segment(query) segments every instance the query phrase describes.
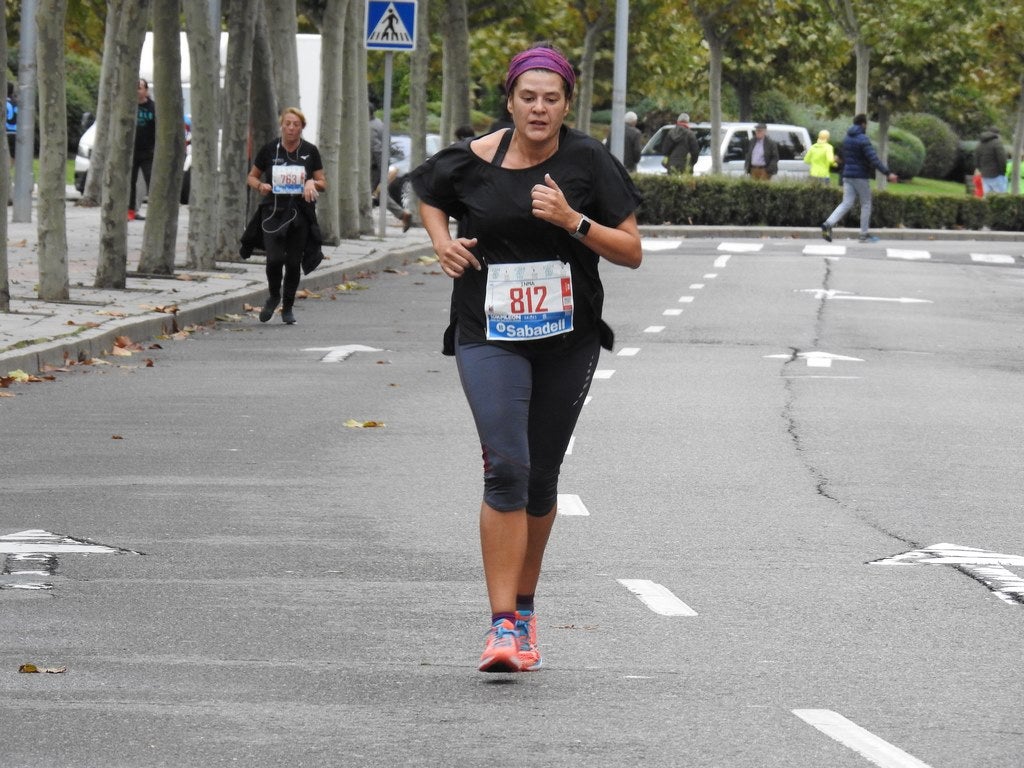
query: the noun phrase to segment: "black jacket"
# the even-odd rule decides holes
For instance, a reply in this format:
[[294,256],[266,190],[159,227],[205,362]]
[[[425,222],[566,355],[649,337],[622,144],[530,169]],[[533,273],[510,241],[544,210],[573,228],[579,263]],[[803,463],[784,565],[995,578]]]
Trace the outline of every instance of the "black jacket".
[[[264,235],[264,222],[269,223],[272,229],[292,212],[290,207],[268,216],[266,206],[259,206],[249,222],[240,239],[239,257],[246,260],[256,251],[265,252]],[[323,240],[316,216],[314,207],[309,205],[299,205],[297,215],[306,217],[309,227],[309,234],[303,251],[302,262],[303,273],[308,275],[323,261],[322,246]]]

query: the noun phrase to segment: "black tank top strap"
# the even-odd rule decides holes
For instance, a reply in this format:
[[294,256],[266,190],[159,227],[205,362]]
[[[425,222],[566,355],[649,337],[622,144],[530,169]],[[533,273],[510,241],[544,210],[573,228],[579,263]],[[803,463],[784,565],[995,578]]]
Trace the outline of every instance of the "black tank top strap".
[[508,129],[502,137],[492,160],[492,165],[500,167],[501,166],[511,142],[514,131],[514,129]]

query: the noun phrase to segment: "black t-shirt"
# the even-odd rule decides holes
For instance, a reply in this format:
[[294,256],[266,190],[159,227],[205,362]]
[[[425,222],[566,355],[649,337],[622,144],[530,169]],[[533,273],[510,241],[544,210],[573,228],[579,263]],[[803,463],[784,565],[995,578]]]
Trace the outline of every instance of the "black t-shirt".
[[152,99],[147,98],[144,103],[138,104],[137,113],[137,123],[134,142],[134,156],[140,159],[151,158],[154,154],[156,139],[156,124],[155,105]]
[[[261,180],[267,183],[272,183],[271,169],[276,165],[302,165],[305,169],[305,179],[312,179],[315,172],[323,169],[322,159],[316,146],[303,138],[295,151],[289,153],[279,139],[275,139],[263,146],[253,160],[253,165],[261,171]],[[303,200],[302,195],[280,194],[271,193],[261,199],[260,206],[275,205],[281,206],[295,200],[310,205],[314,205]]]
[[569,205],[597,223],[615,228],[639,206],[641,196],[624,168],[597,140],[579,131],[563,127],[557,152],[541,164],[524,170],[498,167],[474,154],[470,147],[471,138],[442,149],[410,174],[416,193],[423,202],[440,209],[459,222],[459,236],[479,238],[473,252],[484,267],[481,271],[469,270],[454,281],[452,300],[453,317],[463,340],[482,341],[486,339],[484,306],[488,264],[560,260],[570,265],[574,295],[573,332],[546,341],[498,342],[504,345],[571,343],[571,337],[594,331],[600,322],[604,295],[598,271],[599,256],[562,228],[532,216],[531,188],[542,183],[548,173],[562,190]]

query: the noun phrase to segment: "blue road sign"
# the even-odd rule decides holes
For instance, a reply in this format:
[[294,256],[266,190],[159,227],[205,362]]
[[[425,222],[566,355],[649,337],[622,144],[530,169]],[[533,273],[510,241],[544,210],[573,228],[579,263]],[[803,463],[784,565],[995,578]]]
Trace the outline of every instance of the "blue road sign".
[[399,51],[413,51],[415,47],[416,0],[368,0],[366,12],[366,48],[372,50]]

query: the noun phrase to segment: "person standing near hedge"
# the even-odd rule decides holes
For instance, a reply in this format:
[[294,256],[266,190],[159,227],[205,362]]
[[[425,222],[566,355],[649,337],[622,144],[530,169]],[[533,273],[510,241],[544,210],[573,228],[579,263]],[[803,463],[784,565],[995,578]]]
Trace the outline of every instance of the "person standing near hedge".
[[870,180],[875,170],[885,174],[890,182],[897,183],[898,177],[879,158],[867,134],[868,120],[866,114],[857,114],[848,130],[842,148],[843,169],[842,174],[844,195],[842,201],[821,226],[822,236],[828,242],[832,242],[832,229],[852,208],[856,200],[860,201],[861,209],[859,242],[877,242],[878,238],[869,234],[870,219],[872,206],[872,195]]
[[975,152],[975,165],[981,176],[984,196],[992,194],[1003,193],[1007,192],[1007,176],[1005,171],[1008,157],[1006,150],[1001,141],[998,129],[992,127],[983,132],[979,138],[979,143]]
[[830,141],[830,134],[828,130],[820,130],[817,141],[805,154],[804,162],[809,165],[809,176],[813,182],[828,186],[831,182],[830,173],[832,168],[836,166],[835,153]]
[[767,125],[759,122],[755,127],[755,136],[747,151],[745,162],[745,172],[754,179],[768,181],[778,172],[778,166],[780,157],[777,142],[767,136]]

